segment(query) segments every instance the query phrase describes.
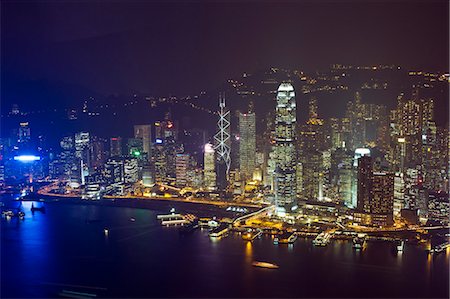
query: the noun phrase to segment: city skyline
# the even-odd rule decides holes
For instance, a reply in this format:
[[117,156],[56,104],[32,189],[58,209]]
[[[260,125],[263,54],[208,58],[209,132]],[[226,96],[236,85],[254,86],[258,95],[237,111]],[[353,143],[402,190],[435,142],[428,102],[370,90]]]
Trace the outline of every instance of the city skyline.
[[216,1],[62,2],[8,0],[1,3],[1,104],[0,161],[1,297],[16,298],[179,298],[336,298],[431,298],[449,298],[450,226],[450,161],[448,40],[449,1],[399,0],[393,2],[326,0],[220,2]]

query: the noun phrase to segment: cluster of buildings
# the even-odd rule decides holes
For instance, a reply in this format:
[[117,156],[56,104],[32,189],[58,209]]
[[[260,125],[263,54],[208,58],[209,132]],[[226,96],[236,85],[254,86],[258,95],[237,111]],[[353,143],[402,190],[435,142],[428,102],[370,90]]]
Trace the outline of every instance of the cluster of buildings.
[[256,130],[257,116],[251,103],[246,111],[237,111],[233,119],[224,96],[220,96],[215,136],[209,136],[205,130],[181,128],[168,112],[162,120],[149,124],[135,125],[133,138],[112,137],[108,139],[97,137],[86,131],[62,138],[59,154],[45,152],[44,146],[38,148],[38,156],[25,155],[31,136],[29,123],[22,123],[10,139],[2,139],[1,147],[0,183],[4,184],[7,179],[25,176],[60,181],[60,193],[77,192],[87,199],[99,199],[103,195],[151,196],[155,194],[155,185],[178,189],[179,194],[191,194],[198,197],[218,197],[230,200],[247,200],[269,202],[275,205],[277,217],[294,219],[302,203],[328,203],[348,210],[356,223],[374,226],[389,226],[401,219],[411,223],[431,221],[448,224],[449,202],[448,198],[449,168],[449,155],[448,128],[437,126],[434,117],[436,107],[432,98],[422,98],[417,88],[409,94],[401,94],[394,109],[390,110],[384,105],[363,103],[361,93],[356,91],[353,99],[348,102],[344,117],[324,119],[319,116],[317,99],[312,95],[307,101],[308,115],[306,122],[298,122],[296,91],[291,83],[285,82],[278,86],[275,96],[275,110],[264,118],[265,130]]

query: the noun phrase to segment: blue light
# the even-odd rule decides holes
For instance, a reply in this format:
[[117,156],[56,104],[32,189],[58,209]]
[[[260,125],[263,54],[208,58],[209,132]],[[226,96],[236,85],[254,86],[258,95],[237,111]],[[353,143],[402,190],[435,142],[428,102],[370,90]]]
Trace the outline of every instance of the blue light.
[[19,155],[14,157],[14,160],[22,162],[29,162],[41,160],[39,156],[31,155]]
[[162,144],[163,142],[163,140],[161,139],[156,139],[156,143],[158,144]]

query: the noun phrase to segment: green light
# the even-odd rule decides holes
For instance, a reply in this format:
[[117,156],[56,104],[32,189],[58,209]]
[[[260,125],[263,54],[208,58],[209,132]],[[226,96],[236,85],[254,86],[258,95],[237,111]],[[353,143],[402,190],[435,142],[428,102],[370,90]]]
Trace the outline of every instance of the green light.
[[136,151],[132,153],[136,156],[140,156],[140,152],[138,151]]

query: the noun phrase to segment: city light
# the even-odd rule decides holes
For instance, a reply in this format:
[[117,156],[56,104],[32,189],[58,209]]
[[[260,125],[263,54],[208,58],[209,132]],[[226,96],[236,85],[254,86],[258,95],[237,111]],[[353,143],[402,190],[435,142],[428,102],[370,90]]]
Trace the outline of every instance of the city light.
[[15,155],[14,160],[22,162],[26,162],[39,161],[41,158],[39,156],[31,155],[19,155],[21,156],[16,156]]

